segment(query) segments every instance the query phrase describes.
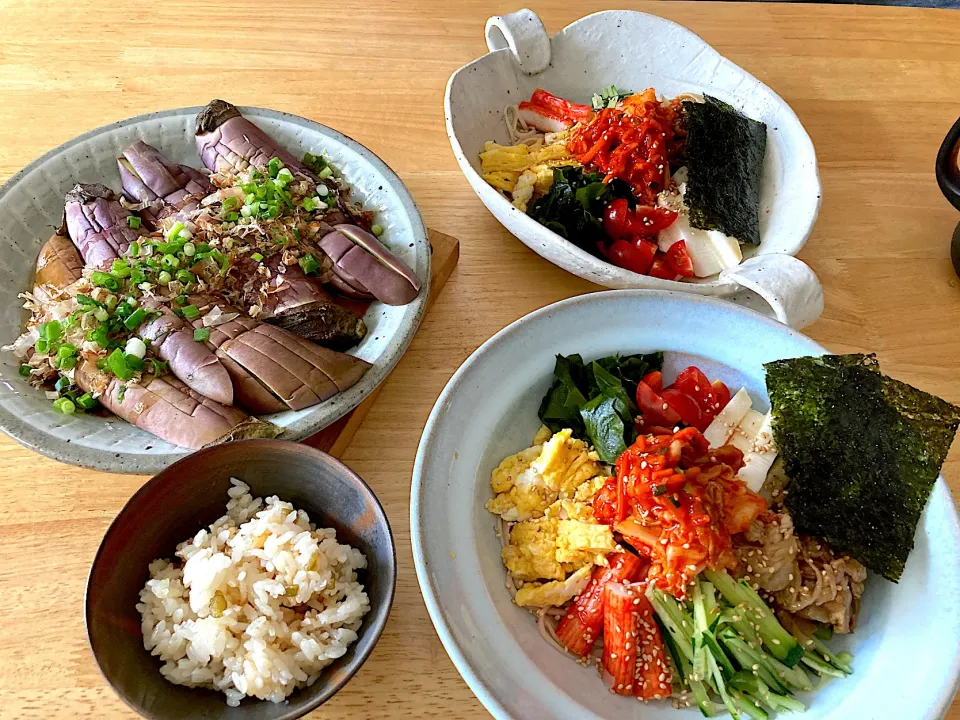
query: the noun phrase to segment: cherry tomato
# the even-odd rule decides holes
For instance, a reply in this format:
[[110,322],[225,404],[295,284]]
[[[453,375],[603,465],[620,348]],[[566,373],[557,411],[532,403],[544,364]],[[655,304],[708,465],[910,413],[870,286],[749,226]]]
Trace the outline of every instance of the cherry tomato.
[[656,246],[651,243],[640,240],[635,244],[623,239],[618,239],[611,246],[609,252],[609,258],[611,262],[619,267],[641,274],[647,273],[653,260]]
[[697,400],[688,394],[677,389],[669,388],[662,391],[661,396],[663,402],[667,404],[679,414],[684,423],[690,426],[702,430],[706,428],[703,426],[703,415]]
[[649,237],[670,226],[677,219],[677,213],[667,209],[648,205],[638,205],[633,212],[633,222],[630,229],[637,235]]
[[728,387],[720,380],[714,380],[711,384],[713,389],[716,411],[714,415],[719,413],[730,401],[731,397],[731,393]]
[[[690,366],[679,373],[671,388],[675,389],[688,395],[695,400],[701,412],[703,423],[701,430],[705,429],[713,418],[726,403],[717,407],[718,401],[714,388],[705,374],[698,367]],[[729,400],[729,389],[726,394]]]
[[648,274],[653,277],[669,280],[676,280],[677,274],[667,261],[666,254],[658,251],[650,267]]
[[684,240],[679,240],[671,245],[666,253],[666,257],[667,261],[676,273],[683,277],[693,277],[694,273],[692,260],[688,254]]
[[617,198],[612,201],[606,206],[603,216],[603,227],[608,236],[615,240],[622,239],[627,239],[632,233],[631,224],[633,220],[633,215],[629,208],[626,198]]
[[646,374],[641,380],[656,392],[660,392],[663,387],[662,371],[652,371]]
[[654,425],[668,427],[674,427],[680,422],[681,417],[677,411],[668,404],[645,382],[641,381],[638,385],[636,399],[646,425]]

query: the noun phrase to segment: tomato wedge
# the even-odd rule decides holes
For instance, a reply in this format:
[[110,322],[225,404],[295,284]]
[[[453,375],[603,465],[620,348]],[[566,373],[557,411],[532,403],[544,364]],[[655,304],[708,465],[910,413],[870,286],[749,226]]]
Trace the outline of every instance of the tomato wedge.
[[684,423],[700,430],[704,430],[709,421],[705,425],[703,422],[703,416],[700,406],[695,398],[679,389],[669,388],[662,391],[660,395],[663,401],[676,411]]
[[677,218],[677,213],[667,209],[648,205],[638,205],[633,212],[633,222],[631,229],[633,233],[641,236],[650,237],[671,225]]
[[656,246],[651,242],[640,240],[633,243],[623,239],[617,239],[609,249],[609,261],[620,267],[641,274],[647,274],[656,252]]
[[679,240],[671,245],[666,252],[666,259],[672,269],[679,275],[683,277],[694,277],[694,273],[692,260],[686,248],[685,240]]
[[603,226],[604,230],[609,237],[615,240],[624,239],[628,239],[632,233],[631,225],[633,220],[626,198],[616,198],[608,204],[604,210],[603,219]]
[[676,280],[677,274],[670,265],[664,253],[658,251],[651,265],[649,272],[650,276],[668,280]]
[[711,384],[714,396],[714,415],[718,414],[730,401],[731,397],[731,393],[728,387],[720,380],[714,380]]
[[661,371],[652,371],[646,374],[641,380],[648,385],[655,392],[659,393],[663,387],[663,379]]
[[643,415],[645,424],[672,427],[676,426],[681,420],[679,413],[668,404],[645,382],[641,381],[638,385],[636,397],[638,407]]

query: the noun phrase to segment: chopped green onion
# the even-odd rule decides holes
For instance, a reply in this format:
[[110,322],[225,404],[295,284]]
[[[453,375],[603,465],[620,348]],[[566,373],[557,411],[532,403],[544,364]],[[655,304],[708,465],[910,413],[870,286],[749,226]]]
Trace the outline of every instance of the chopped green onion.
[[318,174],[321,179],[325,179],[329,178],[332,174],[332,170],[328,165],[321,170]]
[[248,218],[252,216],[253,212],[249,205],[245,205],[241,208],[240,213],[243,217]]
[[107,288],[112,291],[116,291],[119,290],[119,284],[118,279],[107,273],[99,270],[93,272],[90,279],[93,285]]
[[193,320],[199,317],[201,313],[197,307],[193,305],[185,305],[182,309],[183,316],[189,320]]
[[47,340],[52,343],[57,341],[62,336],[62,327],[59,321],[54,320],[46,323],[42,323],[38,326],[38,330],[42,338]]
[[118,278],[128,278],[131,272],[129,263],[125,260],[120,259],[113,261],[111,267],[111,273]]
[[129,370],[137,372],[143,369],[143,360],[135,354],[125,353],[124,358]]
[[132,257],[138,257],[140,254],[141,246],[139,242],[132,242],[129,247],[127,254]]
[[109,331],[107,324],[100,324],[95,328],[89,332],[88,331],[87,338],[89,341],[96,342],[100,347],[105,348],[109,346],[109,341],[108,337]]
[[141,219],[136,216],[129,216],[127,219],[127,223],[130,228],[135,229],[139,229],[141,226]]
[[91,297],[87,295],[83,294],[78,294],[76,298],[79,305],[85,307],[99,307],[103,305]]
[[301,257],[298,262],[305,274],[310,274],[311,272],[315,272],[321,267],[321,263],[316,260],[310,253]]
[[62,343],[57,349],[57,357],[62,359],[68,357],[76,356],[78,349],[76,346],[70,343]]
[[278,181],[285,185],[293,181],[293,176],[289,169],[283,168],[278,171],[277,176],[276,175]]
[[316,203],[313,197],[306,197],[302,202],[302,207],[308,212],[313,212],[316,208]]
[[164,254],[161,260],[161,265],[164,269],[171,270],[178,268],[180,263],[178,258],[174,255],[170,254]]
[[107,358],[107,368],[115,375],[122,380],[129,380],[133,375],[132,369],[128,367],[126,355],[122,349],[116,348]]
[[70,357],[61,358],[56,361],[56,364],[59,369],[65,370],[69,370],[75,367],[78,361],[77,357],[73,356],[68,356]]
[[34,347],[35,351],[40,354],[44,354],[48,352],[49,348],[49,344],[47,340],[43,338],[39,338],[36,342]]
[[158,276],[157,281],[159,285],[164,286],[168,285],[171,281],[172,277],[170,273],[164,270],[165,271],[160,272]]
[[188,257],[193,257],[196,252],[196,248],[195,244],[191,242],[186,242],[182,249],[183,253]]
[[251,258],[255,261],[259,262],[262,261],[264,256],[260,253],[256,252],[251,254]]
[[76,410],[76,406],[69,398],[60,398],[53,402],[53,407],[59,412],[66,415],[74,414]]
[[275,157],[269,161],[268,166],[268,172],[271,178],[276,178],[282,166],[282,163],[279,158]]
[[93,397],[90,393],[85,393],[78,397],[76,403],[79,407],[85,410],[93,409],[98,403],[97,399]]
[[31,366],[27,364],[21,364],[19,367],[19,374],[24,377],[29,377],[31,373]]
[[199,252],[208,252],[211,250],[211,246],[208,243],[202,242],[196,245],[196,250],[199,254]]
[[222,203],[223,210],[228,212],[234,210],[238,208],[240,204],[239,199],[233,196],[225,197]]
[[174,241],[181,231],[185,229],[184,223],[178,220],[169,230],[166,235],[166,239],[170,242]]
[[385,230],[382,226],[378,224],[374,224],[371,228],[371,233],[377,237],[381,237],[384,234]]
[[318,196],[322,198],[327,196],[330,192],[328,187],[323,184],[319,184],[316,189]]
[[200,342],[204,342],[209,340],[211,334],[209,328],[199,328],[194,330],[194,340]]
[[186,295],[178,295],[174,300],[175,303],[180,306],[184,305],[187,301],[187,299],[188,299]]
[[117,296],[113,294],[109,294],[104,301],[104,305],[108,312],[113,312],[117,308],[118,304],[118,300]]
[[72,384],[69,378],[61,376],[57,380],[54,386],[55,390],[61,393],[68,388]]
[[98,321],[102,322],[106,322],[110,317],[108,311],[103,307],[99,307],[94,310],[94,316]]
[[240,215],[236,212],[230,212],[224,218],[226,222],[238,222]]
[[254,205],[259,201],[254,193],[250,193],[245,196],[244,200],[244,204],[250,206]]
[[126,385],[121,385],[118,389],[116,394],[116,398],[118,403],[122,404],[124,400],[126,389]]
[[194,274],[189,271],[181,269],[177,271],[176,276],[175,275],[177,281],[185,285],[187,285],[196,282],[196,278]]
[[130,366],[139,369],[140,365],[130,361],[131,356],[138,361],[143,359],[146,354],[147,348],[146,344],[141,338],[133,336],[128,339],[124,348],[124,352]]

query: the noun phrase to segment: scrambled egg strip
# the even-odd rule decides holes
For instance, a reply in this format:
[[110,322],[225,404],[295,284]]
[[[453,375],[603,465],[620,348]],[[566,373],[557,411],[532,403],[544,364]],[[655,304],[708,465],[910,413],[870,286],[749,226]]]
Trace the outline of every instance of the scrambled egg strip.
[[534,440],[533,446],[504,459],[491,474],[491,486],[497,495],[487,503],[487,509],[514,524],[502,552],[502,561],[516,582],[522,583],[515,598],[518,605],[539,607],[563,605],[582,590],[588,581],[594,565],[605,565],[605,555],[616,549],[611,527],[596,522],[591,505],[592,498],[605,482],[606,476],[597,456],[585,442],[573,438],[569,429],[551,435],[549,429],[541,428]]
[[512,197],[514,206],[525,212],[531,199],[547,194],[553,182],[552,168],[578,164],[568,151],[561,137],[553,136],[549,145],[541,139],[532,144],[523,144],[512,146],[503,146],[491,141],[485,142],[485,150],[480,153],[482,176],[489,184]]

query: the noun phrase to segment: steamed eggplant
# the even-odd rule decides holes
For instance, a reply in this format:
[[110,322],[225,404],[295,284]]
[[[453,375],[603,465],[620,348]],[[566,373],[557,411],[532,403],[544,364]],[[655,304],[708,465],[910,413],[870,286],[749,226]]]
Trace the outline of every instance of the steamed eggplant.
[[100,184],[77,184],[66,196],[63,228],[43,246],[37,265],[36,288],[23,295],[31,315],[24,332],[9,348],[21,359],[20,373],[34,386],[56,392],[55,409],[67,414],[103,408],[167,441],[190,448],[242,437],[275,435],[280,429],[249,416],[309,408],[353,387],[371,365],[343,351],[362,341],[368,331],[363,318],[335,300],[328,290],[357,299],[403,305],[418,297],[421,279],[374,236],[373,214],[348,200],[350,189],[324,159],[306,154],[301,162],[228,103],[214,100],[197,117],[197,146],[206,171],[175,163],[158,149],[140,140],[125,148],[117,161],[125,197]]
[[213,192],[214,188],[207,177],[197,169],[174,163],[153,146],[140,140],[122,150],[122,157],[118,158],[118,166],[124,193],[129,200],[146,205],[142,213],[149,226],[155,227],[159,219],[179,211],[189,212],[197,207],[199,200]]
[[126,252],[132,242],[145,234],[141,228],[132,228],[127,220],[134,214],[123,207],[112,190],[101,184],[78,184],[65,196],[65,210],[64,223],[69,236],[76,246],[87,266],[98,268],[107,266]]

